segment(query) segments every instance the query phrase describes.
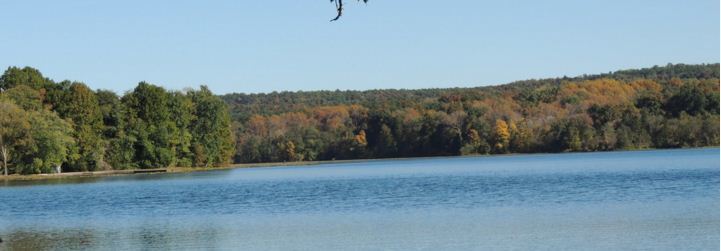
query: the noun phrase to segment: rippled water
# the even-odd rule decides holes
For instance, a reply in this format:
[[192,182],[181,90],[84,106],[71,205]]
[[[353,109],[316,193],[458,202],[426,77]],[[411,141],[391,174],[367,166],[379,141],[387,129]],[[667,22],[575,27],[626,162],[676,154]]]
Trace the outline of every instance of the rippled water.
[[161,174],[32,182],[5,182],[0,187],[0,249],[20,250],[89,249],[126,249],[339,250],[475,250],[480,249],[509,250],[622,250],[635,249],[666,250],[719,250],[719,149],[682,150],[440,158],[369,161],[311,166],[240,169],[179,174]]

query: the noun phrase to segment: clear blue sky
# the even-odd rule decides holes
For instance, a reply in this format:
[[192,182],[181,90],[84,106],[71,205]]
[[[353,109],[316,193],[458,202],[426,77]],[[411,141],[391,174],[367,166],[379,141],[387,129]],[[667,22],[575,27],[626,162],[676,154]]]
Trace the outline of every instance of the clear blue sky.
[[595,73],[673,63],[719,63],[719,0],[646,0],[491,1],[371,0],[367,5],[346,0],[346,15],[338,22],[328,22],[334,15],[334,6],[326,0],[309,1],[289,0],[261,1],[211,0],[207,1],[151,0],[96,1],[92,0],[55,1],[24,0],[20,1],[0,1],[0,67],[29,66],[38,68],[47,76],[56,80],[81,80],[93,88],[109,89],[122,92],[132,89],[141,79],[173,90],[207,84],[216,93],[241,92],[263,92],[289,90],[405,88],[472,86],[499,84],[515,80]]

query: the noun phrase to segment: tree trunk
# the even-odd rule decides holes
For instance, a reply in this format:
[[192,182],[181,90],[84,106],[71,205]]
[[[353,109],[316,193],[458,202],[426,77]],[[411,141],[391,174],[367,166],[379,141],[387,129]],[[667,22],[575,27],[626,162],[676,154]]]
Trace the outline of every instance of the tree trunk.
[[5,146],[0,146],[0,150],[3,158],[3,163],[4,175],[6,176],[8,175],[7,158],[7,150]]
[[0,134],[0,154],[2,154],[3,162],[4,175],[6,176],[8,175],[7,158],[7,148],[5,144],[4,139],[2,134]]

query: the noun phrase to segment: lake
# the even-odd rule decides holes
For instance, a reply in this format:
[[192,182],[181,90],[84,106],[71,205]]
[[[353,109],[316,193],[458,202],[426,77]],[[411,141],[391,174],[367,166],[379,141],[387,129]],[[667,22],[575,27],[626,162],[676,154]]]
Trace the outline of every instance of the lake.
[[673,150],[432,158],[363,161],[291,167],[251,168],[188,173],[139,175],[63,180],[0,183],[0,250],[65,250],[69,249],[132,250],[173,250],[196,249],[237,250],[657,250],[719,250],[719,148]]

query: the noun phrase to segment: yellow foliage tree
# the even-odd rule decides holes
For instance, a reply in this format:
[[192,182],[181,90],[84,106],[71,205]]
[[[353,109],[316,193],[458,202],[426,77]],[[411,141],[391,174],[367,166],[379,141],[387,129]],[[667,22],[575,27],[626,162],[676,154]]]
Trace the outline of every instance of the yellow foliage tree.
[[285,144],[284,149],[285,147],[286,156],[288,161],[297,161],[298,159],[297,157],[295,144],[291,141],[287,141]]
[[495,131],[494,129],[495,137],[495,148],[497,152],[506,152],[508,148],[508,146],[510,139],[509,125],[503,120],[498,119],[500,120],[496,120]]

